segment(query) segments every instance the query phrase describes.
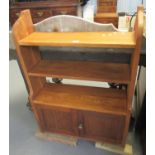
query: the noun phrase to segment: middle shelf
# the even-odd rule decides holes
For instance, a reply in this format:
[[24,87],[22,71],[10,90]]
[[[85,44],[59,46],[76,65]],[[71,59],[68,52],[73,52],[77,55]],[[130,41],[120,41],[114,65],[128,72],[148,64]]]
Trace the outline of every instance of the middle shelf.
[[130,82],[130,68],[129,64],[106,63],[99,62],[81,61],[77,61],[51,60],[42,60],[36,65],[28,72],[29,76],[46,77],[66,78],[72,79],[87,80],[97,81],[108,82],[116,83],[127,84]]

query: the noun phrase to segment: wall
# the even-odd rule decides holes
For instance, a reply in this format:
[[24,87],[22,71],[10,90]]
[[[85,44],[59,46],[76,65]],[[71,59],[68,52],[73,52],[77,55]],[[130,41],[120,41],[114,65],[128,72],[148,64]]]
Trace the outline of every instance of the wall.
[[146,5],[146,0],[117,0],[117,12],[127,12],[132,14],[137,10],[137,6],[143,3],[141,2],[143,2],[145,8]]

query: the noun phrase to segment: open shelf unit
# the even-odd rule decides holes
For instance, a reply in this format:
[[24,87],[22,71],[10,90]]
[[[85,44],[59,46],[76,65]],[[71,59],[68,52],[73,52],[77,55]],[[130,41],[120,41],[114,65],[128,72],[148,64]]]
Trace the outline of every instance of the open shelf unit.
[[[29,91],[29,98],[40,129],[43,132],[50,132],[66,134],[93,140],[104,142],[114,143],[120,145],[125,145],[130,119],[132,98],[134,93],[134,88],[140,52],[143,27],[143,7],[139,7],[135,27],[135,31],[131,32],[50,32],[35,32],[32,21],[30,11],[28,10],[22,11],[19,18],[15,23],[13,27],[13,34],[17,55],[27,83]],[[124,64],[108,63],[89,61],[46,60],[42,59],[38,46],[60,46],[106,48],[132,48],[133,50],[130,64]],[[71,79],[87,80],[122,84],[124,84],[128,87],[125,89],[101,88],[96,87],[59,84],[51,84],[46,82],[46,77],[64,78]]]

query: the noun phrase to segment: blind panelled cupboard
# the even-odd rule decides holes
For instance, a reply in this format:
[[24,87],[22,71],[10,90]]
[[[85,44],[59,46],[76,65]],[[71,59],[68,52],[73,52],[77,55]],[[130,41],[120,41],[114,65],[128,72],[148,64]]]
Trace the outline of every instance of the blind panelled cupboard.
[[[20,16],[13,26],[13,34],[17,55],[25,77],[29,90],[29,98],[37,121],[41,131],[44,132],[49,132],[75,136],[86,139],[117,144],[120,145],[124,145],[127,137],[130,118],[132,98],[134,93],[134,88],[138,64],[141,46],[141,42],[143,30],[143,6],[139,7],[134,32],[46,32],[35,32],[32,21],[30,11],[26,10],[21,12]],[[105,63],[100,62],[88,61],[46,60],[41,57],[38,46],[70,46],[75,47],[108,48],[132,48],[133,50],[130,64],[117,64],[109,62]],[[125,84],[127,85],[127,89],[100,88],[87,86],[82,86],[62,84],[53,84],[46,82],[46,77],[53,77],[71,79],[76,79],[87,80]]]

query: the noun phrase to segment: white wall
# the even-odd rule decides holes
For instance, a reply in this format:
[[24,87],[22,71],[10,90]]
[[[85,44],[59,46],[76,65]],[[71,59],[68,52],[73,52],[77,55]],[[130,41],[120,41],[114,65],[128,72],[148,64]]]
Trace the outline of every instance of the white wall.
[[[133,13],[137,10],[137,6],[140,4],[142,4],[142,0],[117,0],[117,12],[127,12],[132,14]],[[144,8],[146,5],[146,0],[143,0]]]

